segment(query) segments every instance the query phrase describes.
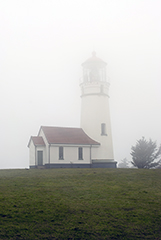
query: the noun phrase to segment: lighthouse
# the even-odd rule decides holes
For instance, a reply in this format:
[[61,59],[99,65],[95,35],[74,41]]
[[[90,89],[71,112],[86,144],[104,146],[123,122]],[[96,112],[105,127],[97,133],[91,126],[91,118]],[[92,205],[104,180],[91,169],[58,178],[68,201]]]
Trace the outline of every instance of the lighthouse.
[[91,57],[85,61],[82,65],[83,71],[83,76],[80,84],[81,92],[81,127],[87,135],[96,141],[100,143],[100,146],[96,148],[92,148],[91,157],[92,164],[97,163],[98,168],[100,162],[101,166],[111,163],[111,167],[115,167],[116,163],[114,160],[112,137],[110,117],[109,100],[109,85],[108,78],[106,74],[106,69],[107,63],[97,57],[95,52],[93,52]]
[[106,72],[106,63],[97,57],[94,51],[91,58],[90,58],[82,64],[83,72],[83,77],[80,84],[81,92],[81,126],[78,128],[55,126],[41,126],[37,136],[31,136],[28,144],[29,150],[29,164],[30,168],[116,168],[117,163],[114,159],[113,152],[110,116],[109,105],[109,84]]

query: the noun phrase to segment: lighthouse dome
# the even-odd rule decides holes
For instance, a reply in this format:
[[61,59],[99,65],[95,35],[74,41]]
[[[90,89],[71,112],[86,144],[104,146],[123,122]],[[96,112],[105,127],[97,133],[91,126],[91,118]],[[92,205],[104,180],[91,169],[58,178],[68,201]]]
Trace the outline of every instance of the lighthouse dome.
[[92,53],[92,57],[88,58],[85,62],[82,63],[82,66],[85,68],[91,68],[92,66],[96,66],[101,68],[106,66],[108,64],[101,59],[96,56],[96,52],[94,50]]
[[107,80],[106,73],[106,67],[107,63],[102,60],[101,59],[97,57],[95,52],[93,52],[91,57],[88,59],[83,63],[82,62],[83,72],[83,82],[98,82],[98,81],[102,82]]

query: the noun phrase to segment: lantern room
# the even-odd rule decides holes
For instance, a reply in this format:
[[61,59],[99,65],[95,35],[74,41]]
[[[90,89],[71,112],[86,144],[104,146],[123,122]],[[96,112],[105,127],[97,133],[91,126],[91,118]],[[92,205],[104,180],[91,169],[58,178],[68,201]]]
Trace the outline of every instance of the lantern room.
[[92,57],[88,59],[82,64],[83,70],[83,82],[99,82],[97,81],[106,82],[107,80],[106,71],[106,67],[107,63],[102,60],[101,59],[97,57],[95,52],[93,52],[92,55]]

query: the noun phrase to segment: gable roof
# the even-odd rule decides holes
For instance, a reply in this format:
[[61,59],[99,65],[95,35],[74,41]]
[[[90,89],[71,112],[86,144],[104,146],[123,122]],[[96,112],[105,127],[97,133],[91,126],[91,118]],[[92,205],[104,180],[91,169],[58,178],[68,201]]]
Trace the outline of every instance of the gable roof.
[[93,145],[99,145],[101,144],[92,139],[80,128],[73,128],[61,127],[57,127],[43,126],[39,129],[41,130],[42,129],[49,144],[68,144]]
[[43,138],[40,136],[31,136],[28,146],[30,145],[31,140],[32,140],[35,146],[45,146],[45,144]]

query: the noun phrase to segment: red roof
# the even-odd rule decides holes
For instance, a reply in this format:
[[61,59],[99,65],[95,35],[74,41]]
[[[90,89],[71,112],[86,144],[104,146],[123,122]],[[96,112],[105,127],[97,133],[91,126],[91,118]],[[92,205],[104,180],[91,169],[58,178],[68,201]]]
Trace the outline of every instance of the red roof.
[[94,51],[92,54],[92,57],[91,57],[85,61],[82,65],[83,66],[88,65],[92,63],[93,63],[96,64],[94,63],[99,64],[104,65],[104,66],[108,64],[101,59],[97,57],[96,58],[96,54]]
[[[30,141],[31,141],[31,138],[35,146],[45,146],[45,144],[43,138],[40,136],[31,136],[31,137]],[[30,142],[29,142],[29,143],[30,143]]]
[[69,144],[88,145],[99,145],[101,144],[92,139],[80,128],[72,128],[60,127],[56,127],[42,126],[41,128],[44,133],[49,144]]

